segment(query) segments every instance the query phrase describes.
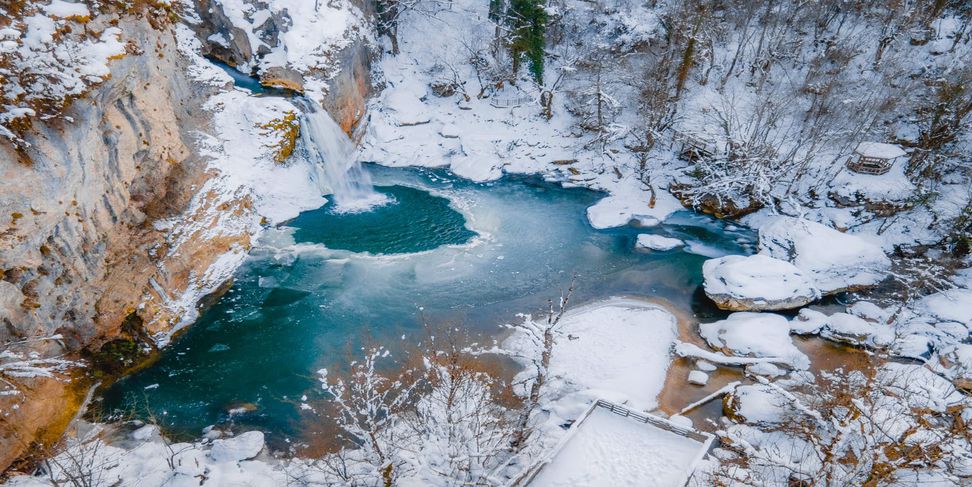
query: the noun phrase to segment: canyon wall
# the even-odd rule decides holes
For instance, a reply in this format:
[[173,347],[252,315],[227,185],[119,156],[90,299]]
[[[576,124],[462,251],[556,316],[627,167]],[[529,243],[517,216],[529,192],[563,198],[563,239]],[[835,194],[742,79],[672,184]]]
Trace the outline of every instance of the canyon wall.
[[[213,131],[213,114],[202,108],[212,94],[228,86],[192,80],[193,65],[181,50],[175,24],[148,23],[144,18],[120,13],[96,17],[90,22],[117,25],[124,34],[128,53],[110,64],[110,77],[91,91],[71,102],[60,117],[34,117],[19,149],[11,140],[0,138],[0,316],[0,345],[22,357],[78,359],[86,364],[68,373],[17,377],[8,394],[0,394],[0,472],[17,459],[40,453],[60,436],[79,407],[85,388],[103,376],[122,372],[147,356],[167,333],[191,320],[192,311],[172,304],[188,298],[194,308],[201,297],[216,291],[230,279],[233,265],[216,265],[228,255],[244,256],[261,216],[254,213],[252,198],[243,190],[226,198],[213,194],[208,181],[220,175],[210,164],[207,138]],[[329,75],[322,93],[324,104],[348,132],[361,125],[370,88],[369,50],[363,37],[334,53],[341,66]],[[213,26],[204,21],[193,28],[212,34],[232,26]]]

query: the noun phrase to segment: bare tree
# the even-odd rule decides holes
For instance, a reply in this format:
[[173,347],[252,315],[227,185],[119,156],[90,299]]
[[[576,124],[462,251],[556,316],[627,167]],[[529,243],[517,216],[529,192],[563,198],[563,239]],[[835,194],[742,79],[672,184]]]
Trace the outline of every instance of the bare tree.
[[893,365],[860,371],[821,373],[817,381],[807,383],[788,391],[763,379],[763,383],[779,392],[774,406],[786,411],[780,421],[767,425],[732,424],[721,432],[723,447],[719,469],[695,477],[696,485],[737,485],[831,487],[853,485],[873,487],[894,485],[907,475],[935,474],[953,478],[960,474],[959,465],[970,460],[972,437],[960,412],[971,403],[969,398],[958,392],[944,379],[921,367]]

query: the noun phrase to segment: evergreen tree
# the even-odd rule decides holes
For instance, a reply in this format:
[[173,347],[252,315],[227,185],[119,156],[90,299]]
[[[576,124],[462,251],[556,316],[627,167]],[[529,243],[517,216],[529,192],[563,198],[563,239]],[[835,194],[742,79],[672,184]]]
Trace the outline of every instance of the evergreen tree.
[[520,65],[524,57],[528,60],[530,73],[537,83],[543,83],[545,34],[547,19],[547,14],[542,0],[510,0],[507,17],[511,35],[510,48],[514,75],[519,72]]

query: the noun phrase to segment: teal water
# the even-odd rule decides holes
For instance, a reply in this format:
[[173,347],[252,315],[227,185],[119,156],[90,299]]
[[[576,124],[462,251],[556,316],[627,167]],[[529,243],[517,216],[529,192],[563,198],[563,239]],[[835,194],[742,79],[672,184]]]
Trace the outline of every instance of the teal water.
[[297,228],[292,236],[297,242],[322,244],[329,248],[376,254],[393,254],[422,252],[446,245],[459,245],[467,242],[477,234],[466,227],[463,215],[451,208],[448,198],[433,195],[425,191],[407,186],[375,187],[377,192],[384,194],[390,202],[371,211],[351,213],[338,212],[330,202],[319,209],[302,213],[287,225]]
[[378,189],[394,197],[395,202],[366,213],[335,214],[328,206],[308,212],[262,236],[235,277],[234,286],[183,335],[163,351],[158,362],[113,384],[101,397],[102,411],[143,414],[147,404],[173,433],[196,437],[205,426],[215,425],[264,430],[279,447],[300,436],[308,413],[301,411],[302,396],[321,399],[315,372],[322,367],[337,372],[358,355],[362,344],[379,342],[396,352],[424,338],[423,323],[450,323],[492,337],[518,313],[540,311],[548,298],[556,298],[576,273],[575,304],[615,295],[637,295],[663,298],[686,312],[707,315],[716,313],[700,292],[702,256],[680,249],[664,252],[640,252],[633,249],[638,233],[656,233],[688,240],[695,251],[711,255],[752,252],[753,233],[704,216],[682,211],[658,227],[594,230],[586,220],[586,209],[604,195],[583,189],[565,189],[535,178],[511,177],[487,185],[463,181],[443,171],[374,167],[370,168]]

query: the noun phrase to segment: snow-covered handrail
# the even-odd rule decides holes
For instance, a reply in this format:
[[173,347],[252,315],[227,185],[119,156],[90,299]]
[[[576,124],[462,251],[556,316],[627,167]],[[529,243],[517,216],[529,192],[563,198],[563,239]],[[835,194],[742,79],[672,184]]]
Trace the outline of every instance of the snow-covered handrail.
[[495,97],[491,97],[489,102],[491,106],[498,108],[512,108],[521,106],[525,104],[536,102],[536,98],[528,94],[523,94],[513,97],[507,97],[501,98]]

